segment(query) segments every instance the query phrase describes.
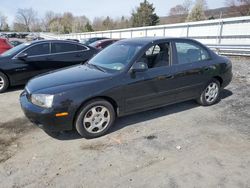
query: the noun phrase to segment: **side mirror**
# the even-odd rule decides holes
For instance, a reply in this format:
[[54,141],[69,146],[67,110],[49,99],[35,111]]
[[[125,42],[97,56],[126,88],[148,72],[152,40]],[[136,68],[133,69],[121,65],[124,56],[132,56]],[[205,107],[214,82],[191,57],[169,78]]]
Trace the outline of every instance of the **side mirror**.
[[138,72],[146,72],[144,71],[148,70],[148,65],[146,63],[142,62],[136,62],[131,68],[131,70],[133,73]]
[[18,59],[25,60],[28,56],[28,54],[26,53],[20,53],[17,57]]

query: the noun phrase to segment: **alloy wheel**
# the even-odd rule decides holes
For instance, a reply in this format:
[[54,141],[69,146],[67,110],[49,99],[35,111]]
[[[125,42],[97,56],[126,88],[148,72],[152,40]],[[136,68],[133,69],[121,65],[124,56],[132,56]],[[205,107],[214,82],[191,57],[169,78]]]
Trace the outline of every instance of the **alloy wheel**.
[[99,133],[103,131],[109,125],[111,118],[109,110],[106,107],[102,106],[95,106],[88,110],[83,119],[83,125],[87,132],[92,133]]
[[205,99],[208,103],[212,103],[216,100],[219,93],[219,87],[217,83],[213,82],[211,83],[207,86],[207,87],[205,91]]
[[3,89],[4,85],[5,85],[3,77],[0,76],[0,90]]

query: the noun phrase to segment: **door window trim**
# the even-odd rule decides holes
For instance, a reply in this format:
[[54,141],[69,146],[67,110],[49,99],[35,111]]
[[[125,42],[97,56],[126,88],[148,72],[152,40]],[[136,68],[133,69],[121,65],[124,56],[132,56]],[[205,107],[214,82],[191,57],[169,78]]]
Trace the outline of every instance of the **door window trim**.
[[[199,43],[195,41],[191,40],[176,40],[172,41],[173,48],[174,48],[176,63],[171,64],[174,66],[183,65],[189,65],[194,63],[198,63],[207,61],[212,60],[212,56],[210,52],[207,48],[203,46]],[[176,43],[186,43],[192,45],[193,45],[200,48],[206,52],[208,56],[208,59],[206,59],[202,60],[189,63],[179,63],[178,53],[176,45]]]
[[[81,50],[66,52],[55,53],[51,53],[52,47],[52,43],[54,42],[40,42],[42,43],[34,44],[33,44],[22,50],[15,55],[12,59],[15,60],[13,59],[18,59],[17,56],[30,48],[35,46],[37,45],[49,43],[50,48],[50,52],[49,54],[45,54],[37,55],[28,56],[28,58],[40,57],[45,56],[58,55],[63,54],[67,54],[79,52],[89,51],[90,49],[90,48],[84,45],[80,44],[74,44],[77,45],[82,46],[86,48],[85,50]],[[75,43],[67,42],[57,42],[60,43],[66,43],[73,44]]]
[[168,66],[164,66],[147,69],[150,70],[156,70],[160,68],[161,68],[161,69],[165,67],[166,68],[171,68],[173,64],[173,58],[174,48],[173,44],[174,46],[174,41],[170,40],[166,40],[168,41],[161,41],[151,44],[144,48],[143,52],[134,62],[130,67],[127,72],[129,73],[133,65],[138,62],[138,61],[142,56],[149,48],[154,47],[157,45],[164,43],[169,43],[169,48],[170,52],[169,59],[169,64]]

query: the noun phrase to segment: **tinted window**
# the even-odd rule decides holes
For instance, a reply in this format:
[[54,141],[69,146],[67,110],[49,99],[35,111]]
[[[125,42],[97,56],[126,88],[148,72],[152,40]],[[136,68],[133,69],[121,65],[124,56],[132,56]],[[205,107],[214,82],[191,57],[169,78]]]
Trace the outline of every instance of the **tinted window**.
[[44,44],[39,44],[31,47],[24,51],[24,53],[27,53],[29,57],[30,56],[39,55],[49,54],[50,52],[50,50],[49,43],[42,43]]
[[105,42],[101,45],[102,47],[103,48],[104,48],[110,45],[116,41],[107,41]]
[[87,50],[87,48],[86,47],[81,45],[77,45],[77,50],[81,51],[82,50]]
[[52,53],[58,53],[67,52],[78,51],[78,45],[74,44],[66,43],[52,43]]
[[176,42],[176,46],[178,59],[179,64],[191,63],[200,61],[204,60],[208,60],[210,58],[208,53],[206,49],[205,49],[199,45],[194,43],[184,42]]

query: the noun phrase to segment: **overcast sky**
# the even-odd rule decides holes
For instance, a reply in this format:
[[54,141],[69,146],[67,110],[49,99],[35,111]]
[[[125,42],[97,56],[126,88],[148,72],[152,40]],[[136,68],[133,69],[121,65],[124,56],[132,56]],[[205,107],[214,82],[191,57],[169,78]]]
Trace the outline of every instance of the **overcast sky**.
[[[11,23],[15,17],[16,12],[18,8],[32,8],[37,11],[39,16],[42,17],[46,11],[52,10],[57,13],[62,13],[67,11],[71,12],[75,15],[85,15],[92,20],[94,17],[109,16],[113,18],[119,17],[123,15],[125,16],[129,16],[134,8],[138,6],[143,0],[0,0],[0,12],[8,17],[8,22]],[[153,3],[156,9],[156,13],[160,16],[166,16],[170,8],[174,6],[183,2],[183,0],[149,0],[150,3]],[[216,8],[225,6],[224,0],[207,0],[209,8]]]

